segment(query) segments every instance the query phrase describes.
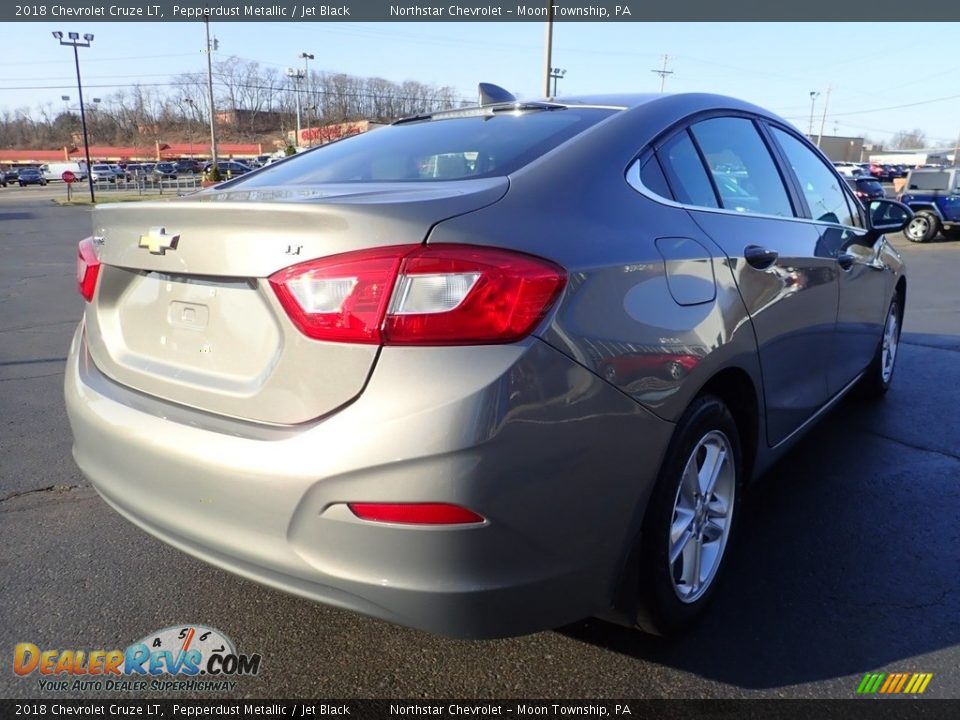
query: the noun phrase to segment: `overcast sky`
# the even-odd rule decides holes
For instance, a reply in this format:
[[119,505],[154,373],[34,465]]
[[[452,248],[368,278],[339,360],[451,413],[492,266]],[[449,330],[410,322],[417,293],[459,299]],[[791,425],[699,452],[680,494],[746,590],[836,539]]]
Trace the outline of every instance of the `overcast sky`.
[[[832,87],[825,128],[826,134],[866,134],[883,140],[901,129],[922,128],[934,143],[952,145],[960,134],[960,55],[956,41],[960,23],[880,24],[556,23],[554,34],[554,66],[568,70],[559,87],[561,95],[601,92],[646,92],[659,90],[662,55],[668,54],[667,92],[709,91],[739,97],[779,113],[806,131],[811,109],[810,92],[817,92],[814,128],[819,129],[828,87]],[[315,54],[311,68],[402,81],[407,79],[453,87],[465,98],[475,98],[477,81],[495,82],[525,97],[542,96],[544,23],[211,23],[212,31],[220,41],[218,57],[236,56],[279,68],[302,67],[301,51]],[[42,103],[62,108],[61,95],[76,96],[72,51],[53,40],[51,30],[93,32],[96,37],[90,49],[81,49],[81,68],[88,95],[104,97],[119,88],[136,82],[163,85],[175,74],[205,69],[203,23],[0,23],[3,53],[0,57],[0,110],[35,109]]]

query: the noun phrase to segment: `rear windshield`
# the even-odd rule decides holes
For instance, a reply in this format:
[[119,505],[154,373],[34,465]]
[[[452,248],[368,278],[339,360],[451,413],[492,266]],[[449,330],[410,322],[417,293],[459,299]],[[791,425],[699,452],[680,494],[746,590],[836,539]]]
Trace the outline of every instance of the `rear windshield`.
[[947,190],[950,177],[950,173],[944,172],[920,172],[911,174],[909,185],[909,189],[916,190]]
[[883,191],[882,185],[876,179],[862,179],[857,181],[858,189],[865,192],[872,192]]
[[245,186],[269,186],[282,184],[394,182],[425,182],[501,176],[511,173],[612,114],[615,110],[588,108],[565,108],[556,110],[515,113],[508,112],[443,119],[416,121],[380,128],[306,152],[280,164],[270,165],[253,176],[237,182]]

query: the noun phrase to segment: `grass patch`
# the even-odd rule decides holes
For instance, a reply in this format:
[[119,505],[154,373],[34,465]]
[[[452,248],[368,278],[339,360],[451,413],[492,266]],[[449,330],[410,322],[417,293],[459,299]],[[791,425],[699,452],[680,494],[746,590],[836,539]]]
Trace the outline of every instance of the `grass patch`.
[[[97,196],[96,204],[148,201],[155,200],[172,200],[178,197],[176,194],[166,194],[162,195],[156,193],[143,195],[131,194],[105,194]],[[65,206],[92,205],[88,197],[77,198],[76,196],[69,201],[65,198],[53,198],[51,201],[61,206]]]

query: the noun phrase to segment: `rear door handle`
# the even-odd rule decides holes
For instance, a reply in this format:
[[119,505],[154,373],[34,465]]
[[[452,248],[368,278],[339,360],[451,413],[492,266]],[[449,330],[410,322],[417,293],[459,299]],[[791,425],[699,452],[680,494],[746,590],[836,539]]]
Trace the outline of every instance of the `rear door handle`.
[[774,250],[754,245],[748,245],[744,250],[744,257],[747,263],[759,270],[765,270],[771,267],[777,260],[779,256],[778,252]]
[[836,257],[837,262],[843,270],[850,270],[856,261],[856,257],[848,253],[842,253]]

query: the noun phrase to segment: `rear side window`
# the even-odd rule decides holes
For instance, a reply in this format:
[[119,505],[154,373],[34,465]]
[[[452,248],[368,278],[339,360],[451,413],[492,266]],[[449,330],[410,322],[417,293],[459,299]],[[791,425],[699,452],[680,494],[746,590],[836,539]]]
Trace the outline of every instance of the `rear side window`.
[[257,187],[285,184],[395,182],[426,182],[502,176],[513,172],[616,112],[612,110],[592,108],[565,108],[545,111],[481,113],[465,110],[466,117],[414,121],[372,130],[301,154],[282,163],[268,166],[251,177],[238,181],[237,186]]
[[673,196],[669,187],[662,169],[656,156],[652,155],[644,164],[640,170],[640,178],[642,185],[661,197],[672,199]]
[[661,165],[672,189],[674,198],[682,203],[703,207],[718,207],[717,199],[698,152],[687,132],[683,131],[666,142],[658,152]]
[[772,133],[782,148],[799,181],[801,189],[814,220],[850,226],[857,226],[847,202],[847,197],[840,185],[841,180],[817,155],[792,135],[774,126]]
[[698,143],[708,165],[724,208],[740,212],[792,217],[794,213],[785,187],[770,152],[751,120],[743,118],[716,118],[703,121],[692,126],[691,130]]

